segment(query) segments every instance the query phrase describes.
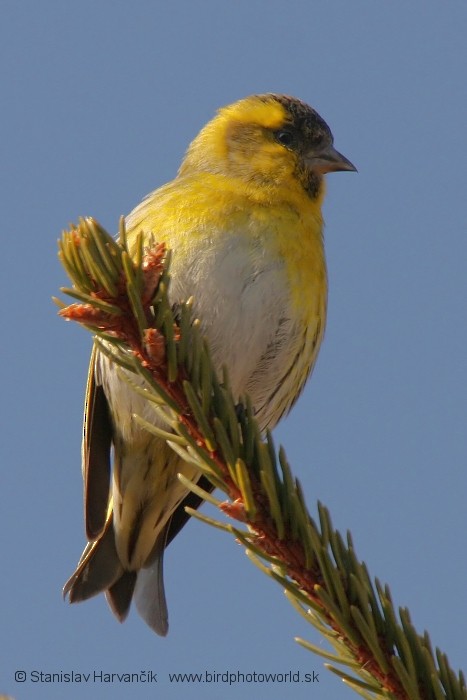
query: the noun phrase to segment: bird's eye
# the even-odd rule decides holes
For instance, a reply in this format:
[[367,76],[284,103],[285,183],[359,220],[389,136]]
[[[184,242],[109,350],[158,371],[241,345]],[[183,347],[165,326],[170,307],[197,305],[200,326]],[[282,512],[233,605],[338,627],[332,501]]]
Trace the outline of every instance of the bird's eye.
[[275,136],[277,140],[283,145],[287,147],[291,147],[294,142],[294,135],[292,131],[288,130],[280,130],[275,132]]

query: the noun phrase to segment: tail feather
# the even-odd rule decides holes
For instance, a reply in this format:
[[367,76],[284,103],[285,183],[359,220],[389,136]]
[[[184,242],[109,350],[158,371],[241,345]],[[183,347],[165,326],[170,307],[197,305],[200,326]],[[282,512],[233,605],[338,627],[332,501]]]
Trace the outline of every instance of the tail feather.
[[105,593],[107,601],[112,611],[118,620],[122,623],[126,618],[130,608],[137,577],[137,573],[132,571],[125,571],[123,574]]
[[109,517],[102,535],[99,539],[89,544],[83,553],[76,570],[64,586],[63,591],[64,596],[68,595],[71,603],[85,600],[113,586],[124,572],[116,550],[112,517]]
[[152,563],[146,568],[141,569],[138,573],[134,596],[136,605],[138,612],[152,630],[161,636],[166,636],[168,632],[168,612],[164,587],[163,576],[163,562],[164,546],[158,550]]
[[150,559],[150,563],[147,568],[143,568],[138,571],[126,571],[121,564],[116,549],[112,518],[110,515],[101,538],[87,545],[75,571],[63,588],[64,597],[68,595],[70,603],[81,602],[101,592],[105,592],[107,601],[113,613],[120,622],[126,620],[134,594],[137,609],[143,619],[159,635],[166,636],[168,631],[168,614],[163,579],[163,555],[164,545],[156,544]]
[[[129,571],[124,569],[117,554],[112,513],[108,516],[103,532],[99,538],[87,544],[73,574],[65,584],[63,591],[64,597],[68,595],[70,603],[83,601],[101,592],[105,592],[108,604],[116,618],[122,623],[128,615],[133,596],[138,612],[152,630],[163,637],[168,634],[168,613],[163,580],[163,557],[164,549],[181,530],[189,518],[184,506],[198,508],[203,499],[193,493],[189,493],[175,511],[168,523],[163,534],[159,537],[147,562],[145,567],[137,571]],[[203,476],[199,483],[207,491],[212,491],[212,486]]]

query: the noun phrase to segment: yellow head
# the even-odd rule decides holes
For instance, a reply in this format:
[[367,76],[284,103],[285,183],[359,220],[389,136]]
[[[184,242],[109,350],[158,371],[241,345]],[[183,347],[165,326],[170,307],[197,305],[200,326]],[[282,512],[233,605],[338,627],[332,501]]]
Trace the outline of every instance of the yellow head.
[[299,100],[288,96],[272,94],[251,96],[220,109],[217,114],[201,131],[191,144],[179,171],[180,177],[195,172],[208,172],[239,178],[252,184],[283,188],[300,187],[313,199],[319,197],[322,187],[322,175],[330,171],[355,170],[354,166],[333,147],[333,136],[328,126],[315,110]]

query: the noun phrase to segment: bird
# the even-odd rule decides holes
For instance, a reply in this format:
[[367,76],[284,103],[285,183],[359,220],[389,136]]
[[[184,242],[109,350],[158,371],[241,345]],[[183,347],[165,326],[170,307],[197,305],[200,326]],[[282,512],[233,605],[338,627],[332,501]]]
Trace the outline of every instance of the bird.
[[[356,171],[355,166],[334,147],[331,130],[315,109],[299,99],[287,95],[268,93],[249,96],[220,109],[191,142],[175,178],[146,197],[126,218],[127,241],[133,254],[139,232],[146,244],[152,237],[172,250],[170,302],[175,307],[192,297],[194,316],[199,319],[217,372],[226,364],[235,399],[248,393],[261,431],[271,430],[296,402],[314,366],[326,327],[327,277],[323,237],[322,205],[325,194],[325,174],[337,171]],[[111,609],[121,623],[127,617],[133,598],[140,615],[153,631],[164,637],[168,631],[168,613],[163,578],[163,551],[188,521],[185,505],[198,506],[202,500],[186,489],[177,477],[178,472],[194,482],[203,483],[203,478],[194,465],[185,462],[161,439],[144,430],[131,418],[135,413],[157,424],[152,406],[122,379],[111,359],[93,347],[86,390],[82,453],[87,544],[74,572],[64,587],[64,594],[74,603],[104,592]]]

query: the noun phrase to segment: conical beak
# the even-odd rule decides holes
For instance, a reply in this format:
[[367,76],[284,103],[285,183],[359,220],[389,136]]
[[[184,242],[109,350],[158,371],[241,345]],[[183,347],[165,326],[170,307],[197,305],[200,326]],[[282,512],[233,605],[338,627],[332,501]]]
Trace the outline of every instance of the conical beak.
[[338,171],[357,171],[357,168],[344,156],[336,150],[332,144],[330,144],[318,151],[309,152],[305,157],[305,161],[308,168],[314,172],[321,174]]

